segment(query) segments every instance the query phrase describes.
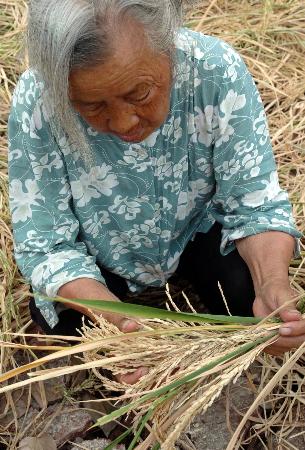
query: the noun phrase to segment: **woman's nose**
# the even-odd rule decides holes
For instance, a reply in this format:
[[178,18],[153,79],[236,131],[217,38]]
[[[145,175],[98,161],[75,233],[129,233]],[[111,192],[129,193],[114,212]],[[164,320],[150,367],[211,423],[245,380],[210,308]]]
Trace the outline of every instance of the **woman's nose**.
[[133,112],[121,109],[121,110],[114,112],[110,115],[108,119],[108,127],[110,131],[115,133],[124,135],[125,134],[129,134],[139,123],[139,117]]

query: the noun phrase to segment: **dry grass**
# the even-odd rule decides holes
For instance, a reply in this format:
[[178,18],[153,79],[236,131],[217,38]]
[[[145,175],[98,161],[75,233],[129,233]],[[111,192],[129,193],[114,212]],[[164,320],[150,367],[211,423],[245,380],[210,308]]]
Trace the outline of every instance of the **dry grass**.
[[[216,0],[210,1],[202,0],[188,12],[187,25],[208,34],[217,35],[231,43],[244,57],[258,84],[266,109],[282,186],[289,191],[299,229],[305,232],[305,116],[305,79],[304,70],[305,44],[304,0]],[[2,342],[11,340],[7,332],[25,333],[30,323],[27,307],[28,288],[17,271],[12,254],[12,242],[7,193],[7,148],[5,132],[12,89],[24,67],[21,37],[25,24],[26,1],[18,0],[0,0],[0,232],[0,305]],[[292,449],[291,436],[303,432],[305,421],[304,407],[305,399],[303,382],[304,376],[304,356],[300,355],[285,356],[284,361],[273,358],[262,358],[263,368],[260,386],[255,389],[262,395],[244,420],[252,419],[251,437],[258,436],[265,439],[265,448],[275,448]],[[148,337],[142,340],[147,345],[142,348],[133,341],[125,341],[124,345],[116,343],[109,344],[108,351],[115,357],[122,355],[133,345],[131,354],[148,351],[144,356],[149,364],[155,364],[150,377],[145,379],[145,386],[140,384],[126,392],[136,397],[140,391],[152,389],[153,376],[159,380],[160,385],[182,375],[184,368],[178,373],[171,370],[174,366],[195,368],[199,358],[192,359],[194,352],[192,345],[199,345],[201,338],[207,340],[206,331],[201,332],[189,330],[186,348],[175,347],[181,340],[168,337]],[[238,366],[229,366],[221,372],[203,376],[189,393],[181,391],[175,402],[171,398],[155,418],[155,432],[164,441],[166,416],[174,418],[168,425],[172,434],[167,435],[168,442],[173,442],[194,414],[208,406],[224,386],[242,370],[246,368],[255,355],[249,353],[247,358],[237,362]],[[0,440],[6,448],[13,449],[21,436],[25,433],[25,426],[15,420],[11,428],[0,427]],[[292,285],[304,295],[304,246],[301,258],[290,267]],[[16,366],[15,356],[17,349],[10,345],[0,345],[0,373]],[[94,334],[115,333],[106,326],[98,330],[86,330],[84,343],[96,338]],[[98,350],[92,350],[85,353],[85,363],[101,360]],[[111,366],[114,372],[133,364],[138,364],[136,359],[122,361],[122,357],[119,364]],[[27,358],[32,360],[35,350],[29,348],[22,336],[16,342],[25,345]],[[146,350],[158,338],[158,352]],[[7,406],[14,409],[12,397],[7,393]],[[147,326],[154,328],[156,324],[149,322]],[[166,350],[171,347],[173,358]],[[226,335],[225,345],[231,342]],[[122,388],[111,383],[111,388]],[[275,385],[267,384],[272,378]],[[208,359],[206,354],[199,359]],[[157,324],[166,328],[168,324]],[[238,442],[239,436],[233,438]],[[257,408],[259,404],[265,408]]]
[[244,421],[248,419],[252,420],[252,426],[249,436],[244,440],[244,444],[258,437],[265,438],[265,444],[263,448],[270,449],[282,449],[301,450],[305,445],[305,407],[304,367],[305,363],[304,350],[300,350],[300,354],[289,356],[287,353],[283,358],[259,357],[258,360],[261,364],[260,384],[256,389],[257,393],[257,397],[255,402],[244,418]]
[[28,289],[24,284],[16,268],[12,252],[13,247],[8,206],[7,179],[7,153],[6,126],[12,91],[20,73],[23,70],[24,64],[21,50],[22,46],[21,33],[24,29],[25,25],[25,14],[26,4],[22,1],[6,1],[0,0],[0,33],[1,37],[0,48],[0,278],[1,286],[0,293],[2,330],[18,330],[27,324],[29,318],[25,308]]
[[[90,369],[108,392],[117,391],[120,395],[109,399],[116,403],[125,401],[126,406],[112,414],[108,418],[102,417],[99,424],[103,425],[113,419],[117,419],[125,412],[133,411],[133,428],[135,435],[149,415],[152,426],[148,425],[151,434],[135,448],[139,450],[148,450],[157,441],[162,442],[162,449],[171,450],[183,431],[198,412],[204,412],[220,395],[224,387],[239,377],[260,354],[265,346],[276,339],[276,330],[281,326],[279,322],[266,321],[250,326],[231,324],[190,323],[176,322],[169,320],[143,320],[143,331],[123,335],[116,327],[98,317],[98,324],[93,327],[84,327],[80,344],[71,347],[53,346],[44,347],[50,354],[0,376],[0,383],[14,381],[0,388],[0,393],[9,393],[36,383]],[[301,415],[299,406],[304,403],[303,392],[303,381],[298,384],[298,392],[293,392],[291,386],[297,379],[295,371],[299,371],[303,360],[299,360],[304,351],[304,345],[281,365],[273,358],[269,364],[264,363],[265,376],[261,381],[261,386],[256,388],[259,395],[230,442],[228,449],[234,449],[244,425],[261,404],[268,401],[273,403],[273,413],[267,421],[265,417],[256,418],[255,434],[274,433],[274,425],[279,426],[279,419],[283,421],[286,429],[283,440],[295,426],[294,419]],[[141,366],[146,366],[150,371],[136,385],[128,387],[109,376],[109,372],[114,376],[120,373],[128,373],[135,370]],[[48,362],[72,355],[79,355],[79,363],[55,369],[36,370]],[[26,373],[30,376],[16,382],[16,376]],[[16,348],[16,344],[6,342],[6,346]],[[99,370],[107,368],[107,376]],[[257,422],[261,423],[261,428],[257,427]],[[272,392],[275,387],[276,395]]]
[[[222,389],[249,367],[265,345],[276,338],[274,332],[281,324],[269,323],[250,327],[236,326],[219,326],[208,324],[200,326],[194,324],[174,323],[170,321],[143,320],[144,331],[124,335],[114,326],[100,318],[97,326],[84,328],[83,336],[80,344],[54,352],[24,367],[13,370],[0,378],[0,383],[14,378],[17,372],[31,372],[31,376],[23,381],[0,388],[0,393],[9,392],[33,383],[68,374],[85,369],[91,369],[107,390],[121,392],[121,397],[116,397],[115,402],[128,399],[127,408],[131,408],[135,415],[133,428],[136,432],[144,416],[149,413],[153,426],[147,439],[136,448],[143,450],[147,449],[158,440],[162,443],[162,449],[171,450],[182,432],[197,412],[206,410],[220,394]],[[149,369],[149,373],[136,384],[129,388],[100,372],[100,368],[106,369],[114,375],[133,371],[143,365]],[[79,365],[62,367],[55,370],[30,370],[39,367],[49,360],[73,354],[82,355]],[[203,364],[208,366],[208,370],[202,371]],[[186,384],[180,381],[191,377]],[[172,390],[167,390],[167,386],[174,386]],[[221,359],[221,364],[214,364]],[[242,351],[247,346],[247,352]]]
[[[6,127],[12,92],[20,74],[25,68],[23,53],[22,33],[26,24],[26,2],[21,0],[0,0],[0,132],[0,329],[1,342],[9,340],[7,332],[25,332],[31,323],[28,308],[27,309],[29,289],[18,272],[13,256],[13,245],[8,204],[7,179],[7,150]],[[7,449],[16,449],[20,439],[30,431],[35,422],[35,417],[26,413],[25,420],[19,419],[16,404],[18,399],[23,398],[28,411],[31,399],[31,392],[26,390],[19,390],[13,394],[0,397],[0,447]],[[4,373],[10,368],[16,367],[18,363],[15,349],[0,345],[0,373]],[[31,350],[27,350],[23,356],[23,361],[30,361],[34,356]],[[25,343],[24,338],[19,338],[18,341]]]

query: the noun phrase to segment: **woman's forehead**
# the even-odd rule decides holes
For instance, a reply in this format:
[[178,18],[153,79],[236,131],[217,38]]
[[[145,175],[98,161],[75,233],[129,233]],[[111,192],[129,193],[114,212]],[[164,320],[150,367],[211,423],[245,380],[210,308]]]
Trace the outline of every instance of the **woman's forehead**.
[[130,39],[122,39],[122,41],[116,43],[114,55],[108,58],[105,62],[84,68],[72,70],[69,81],[70,85],[70,97],[72,101],[76,101],[93,102],[97,95],[104,96],[115,95],[125,95],[131,90],[135,89],[137,85],[144,83],[157,83],[160,78],[160,65],[167,58],[163,55],[157,55],[148,44],[146,40],[142,41],[138,39],[134,40],[131,35]]
[[70,96],[72,101],[90,101],[91,97],[93,102],[96,95],[108,96],[116,93],[116,95],[124,95],[135,88],[137,85],[145,83],[152,83],[158,79],[157,69],[155,64],[149,59],[137,56],[126,62],[119,62],[112,59],[105,63],[92,67],[86,68],[72,72],[70,76]]

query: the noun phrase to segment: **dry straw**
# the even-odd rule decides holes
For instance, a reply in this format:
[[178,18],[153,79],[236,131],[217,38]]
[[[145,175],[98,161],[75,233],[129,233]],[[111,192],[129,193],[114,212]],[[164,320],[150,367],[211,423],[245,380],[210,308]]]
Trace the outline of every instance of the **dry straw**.
[[[53,342],[42,339],[47,356],[41,360],[37,347],[29,345],[25,335],[31,322],[27,307],[29,290],[16,268],[12,253],[12,239],[8,207],[7,184],[7,148],[5,132],[12,90],[20,73],[24,68],[21,36],[25,26],[26,1],[18,0],[0,0],[0,267],[0,303],[1,325],[0,370],[3,379],[10,377],[9,383],[21,383],[13,389],[5,382],[2,389],[6,398],[6,411],[13,410],[12,424],[6,427],[0,426],[0,442],[8,449],[15,449],[19,441],[36,424],[38,430],[45,429],[41,413],[25,421],[18,419],[13,394],[41,379],[39,386],[43,391],[43,380],[86,367],[95,373],[98,384],[100,378],[109,389],[118,391],[127,406],[133,403],[135,439],[133,443],[143,450],[158,441],[162,442],[162,449],[171,448],[194,415],[210,406],[224,387],[239,376],[256,357],[262,363],[261,384],[253,387],[257,394],[257,399],[229,443],[228,449],[242,448],[242,441],[258,439],[264,448],[296,448],[292,441],[301,437],[305,425],[304,364],[303,349],[281,359],[258,356],[266,342],[251,346],[255,340],[275,339],[269,336],[279,325],[266,322],[257,326],[241,326],[224,324],[188,324],[161,319],[145,319],[143,331],[126,337],[104,321],[97,327],[85,329],[81,343],[62,349],[67,342],[74,343],[72,339],[64,341],[54,338]],[[303,0],[242,0],[238,1],[215,0],[198,2],[188,13],[187,26],[222,38],[231,43],[243,56],[259,87],[266,109],[281,183],[289,192],[298,226],[304,232],[305,176],[305,92],[304,58],[305,54],[305,21]],[[140,365],[149,367],[149,373],[137,384],[127,389],[104,374],[98,368],[105,368],[113,373],[134,369]],[[80,356],[79,366],[67,366],[57,371],[48,371],[43,366],[47,361],[72,352]],[[302,256],[290,266],[291,285],[304,296],[304,246]],[[243,436],[241,432],[246,419],[253,423],[248,436]],[[142,443],[136,442],[143,426],[150,432]],[[24,360],[31,364],[16,370],[21,349]],[[239,356],[238,350],[245,346],[249,346],[245,355]],[[179,380],[189,376],[188,381],[179,385]],[[28,404],[31,392],[24,390]],[[233,350],[237,352],[234,357],[226,358]],[[206,371],[202,371],[205,364],[210,364]]]
[[[120,417],[124,414],[133,412],[134,417],[132,426],[128,431],[135,435],[128,449],[145,450],[160,445],[163,450],[173,449],[181,434],[199,411],[204,412],[220,395],[224,387],[239,377],[259,355],[264,347],[277,339],[277,331],[281,324],[270,319],[260,322],[254,318],[240,318],[173,312],[114,302],[94,301],[95,308],[110,311],[119,310],[123,314],[127,308],[131,317],[158,317],[158,319],[142,319],[143,330],[127,334],[121,333],[116,327],[99,317],[95,326],[83,327],[81,343],[70,347],[44,347],[53,352],[24,366],[16,368],[0,376],[0,383],[5,383],[0,389],[0,393],[8,393],[29,385],[84,370],[92,370],[97,379],[101,381],[106,391],[112,392],[116,391],[121,395],[107,399],[123,405],[110,414],[99,419],[97,425],[101,426]],[[303,351],[303,346],[286,363],[263,389],[255,404],[255,408],[298,360]],[[140,367],[146,367],[149,371],[138,383],[129,387],[115,380],[116,375],[129,373]],[[79,355],[80,359],[79,364],[53,369],[36,370],[47,362],[71,355]],[[150,433],[144,441],[138,444],[143,427],[148,427]],[[242,428],[243,422],[232,438],[229,448],[233,448]],[[22,381],[12,382],[16,376],[26,372],[28,377]],[[81,300],[76,302],[89,306],[93,302]],[[16,344],[7,342],[3,345],[14,347]],[[107,375],[100,369],[107,370]]]

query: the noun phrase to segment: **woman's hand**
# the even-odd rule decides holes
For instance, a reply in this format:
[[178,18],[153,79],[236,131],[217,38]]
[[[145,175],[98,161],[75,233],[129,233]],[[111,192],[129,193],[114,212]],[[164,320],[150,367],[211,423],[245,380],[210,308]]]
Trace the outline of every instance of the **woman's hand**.
[[284,323],[279,330],[280,335],[281,337],[273,344],[266,348],[267,353],[278,356],[285,352],[298,347],[305,341],[305,322],[300,313],[296,308],[296,302],[294,301],[288,304],[289,300],[294,298],[298,295],[289,285],[288,275],[285,279],[272,277],[261,286],[254,302],[253,309],[254,315],[258,317],[264,317],[270,314],[277,309],[286,304],[279,312],[278,314]]
[[[284,323],[279,330],[280,337],[275,343],[268,347],[266,351],[274,355],[280,355],[284,352],[299,347],[305,340],[305,321],[301,319],[301,315],[296,309],[296,302],[292,301],[297,295],[290,287],[288,272],[290,261],[292,257],[295,244],[294,238],[288,234],[281,232],[273,231],[270,231],[250,236],[236,241],[236,245],[240,254],[247,264],[252,276],[256,296],[253,307],[254,316],[264,317],[270,314],[281,306],[285,305],[278,314]],[[290,304],[288,300],[292,300]]]
[[[87,298],[113,301],[121,301],[103,285],[99,282],[93,279],[84,278],[80,278],[67,283],[60,288],[58,292],[58,295],[64,298],[71,299],[76,298],[81,299],[85,299]],[[133,332],[138,330],[142,327],[138,322],[118,314],[106,312],[102,312],[98,310],[91,310],[79,305],[66,303],[66,305],[82,313],[87,316],[93,321],[95,321],[95,315],[102,315],[104,319],[113,324],[121,331],[125,333]],[[121,383],[134,384],[143,376],[148,373],[148,369],[144,367],[140,367],[133,373],[123,375],[119,375],[115,378]]]
[[[93,311],[94,314],[98,316],[100,315],[106,320],[114,325],[121,331],[124,333],[128,333],[137,331],[141,329],[141,325],[137,322],[135,320],[129,319],[119,314],[107,313],[101,313],[101,311]],[[131,385],[135,384],[140,378],[148,373],[148,369],[144,367],[140,367],[134,372],[126,374],[118,375],[114,378],[120,383],[125,383]],[[95,320],[93,314],[86,314],[93,320]],[[119,301],[118,299],[115,300]]]

